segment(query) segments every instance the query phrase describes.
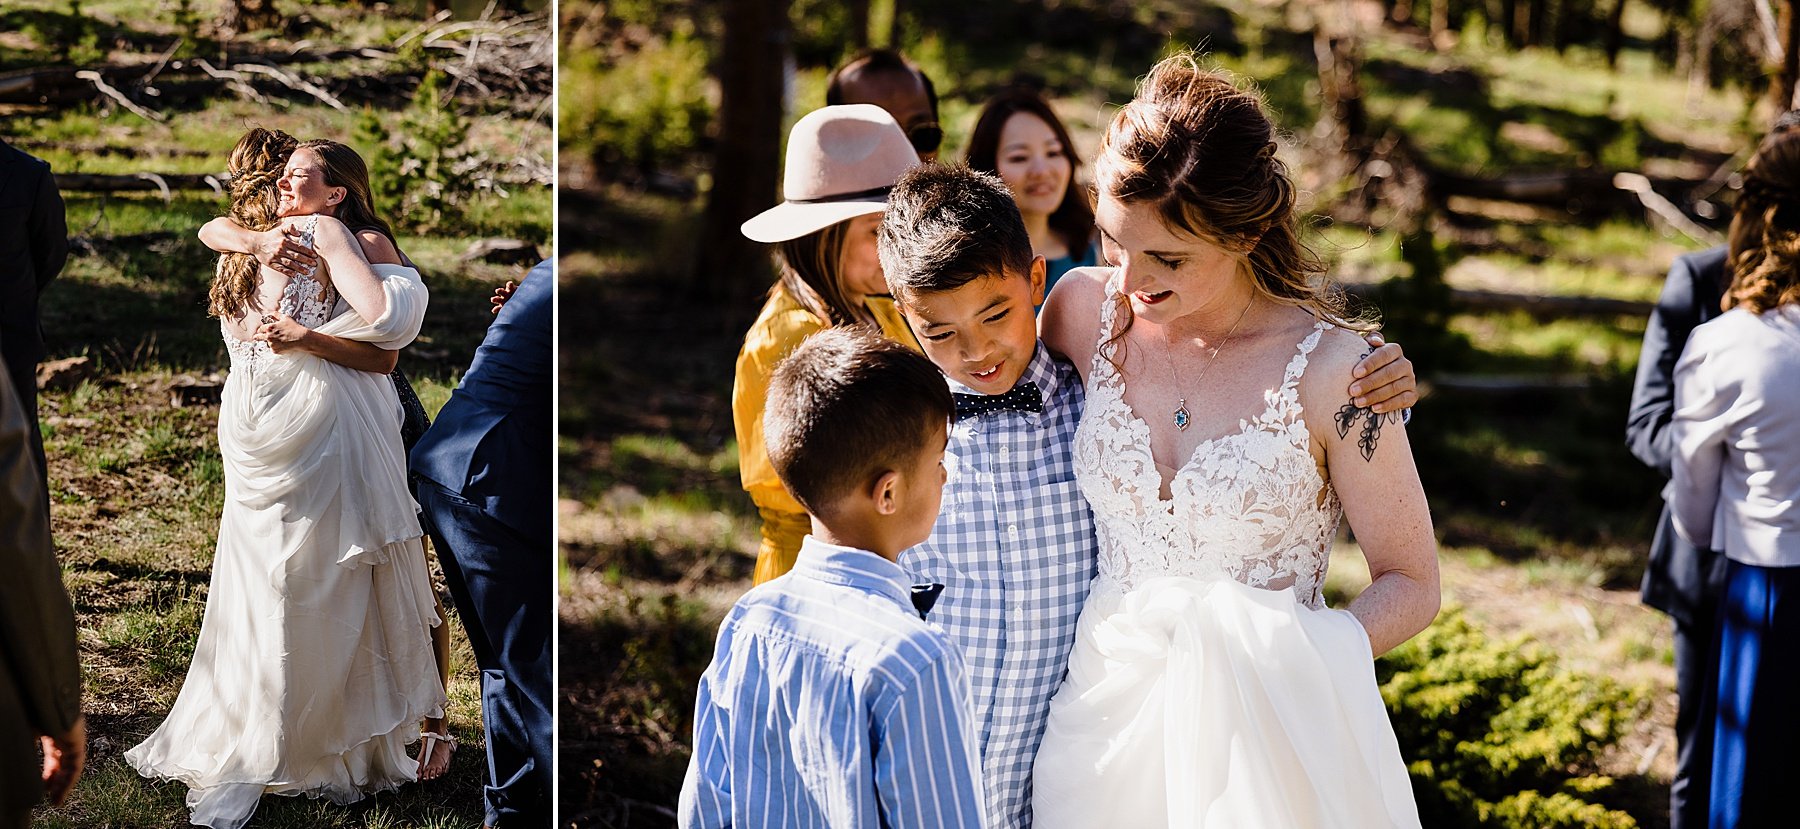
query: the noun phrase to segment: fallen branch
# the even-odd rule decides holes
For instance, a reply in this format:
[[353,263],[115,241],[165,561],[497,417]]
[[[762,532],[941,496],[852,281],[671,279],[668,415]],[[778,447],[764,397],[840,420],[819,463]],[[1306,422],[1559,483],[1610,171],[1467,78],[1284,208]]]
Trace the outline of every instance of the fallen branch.
[[80,70],[75,73],[76,78],[89,81],[95,86],[98,91],[116,101],[130,111],[146,119],[158,124],[166,122],[166,118],[135,103],[117,89],[106,83],[100,73],[92,70]]
[[253,63],[235,64],[235,70],[258,73],[271,77],[292,89],[303,92],[341,112],[350,112],[349,108],[324,89],[273,66]]
[[1635,194],[1646,209],[1664,220],[1677,230],[1703,245],[1712,246],[1719,244],[1723,241],[1719,234],[1697,224],[1671,202],[1653,189],[1648,178],[1638,173],[1620,172],[1613,177],[1614,187]]

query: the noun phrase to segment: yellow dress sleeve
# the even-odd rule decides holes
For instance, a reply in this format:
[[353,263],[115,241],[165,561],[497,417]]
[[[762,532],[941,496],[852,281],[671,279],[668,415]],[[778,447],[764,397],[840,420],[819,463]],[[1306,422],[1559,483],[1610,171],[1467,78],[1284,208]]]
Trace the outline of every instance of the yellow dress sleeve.
[[771,298],[748,333],[737,360],[732,402],[735,430],[738,442],[741,483],[754,502],[763,520],[754,581],[759,584],[791,570],[804,536],[810,531],[810,520],[801,504],[786,490],[770,462],[764,439],[763,414],[772,372],[781,360],[807,337],[824,327],[820,321],[780,293]]

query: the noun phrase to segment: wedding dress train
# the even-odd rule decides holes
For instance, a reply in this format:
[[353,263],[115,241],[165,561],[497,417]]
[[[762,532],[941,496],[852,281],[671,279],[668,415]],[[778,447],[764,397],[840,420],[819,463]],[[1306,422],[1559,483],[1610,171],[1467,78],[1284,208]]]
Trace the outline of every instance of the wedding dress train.
[[[248,821],[263,793],[305,794],[345,804],[416,779],[416,763],[405,753],[423,717],[441,715],[444,699],[427,631],[436,618],[400,436],[400,409],[393,383],[384,375],[352,370],[300,352],[281,355],[225,332],[232,367],[223,391],[218,430],[227,490],[205,613],[189,673],[167,719],[125,758],[144,776],[181,780],[191,788],[187,800],[193,824],[235,829]],[[428,297],[416,270],[376,264],[388,302],[388,313],[372,323],[349,311],[328,320],[336,303],[331,291],[307,276],[290,279],[280,310],[323,333],[399,348],[416,336]]]

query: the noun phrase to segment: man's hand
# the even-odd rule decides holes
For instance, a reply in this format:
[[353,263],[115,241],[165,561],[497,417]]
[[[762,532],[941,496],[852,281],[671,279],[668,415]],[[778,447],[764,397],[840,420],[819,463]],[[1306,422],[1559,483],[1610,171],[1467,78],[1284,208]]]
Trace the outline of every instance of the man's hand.
[[291,226],[279,225],[269,230],[258,232],[252,253],[261,264],[290,277],[310,275],[317,266],[318,260],[316,253],[302,244],[303,232]]
[[492,314],[498,314],[501,309],[516,291],[518,286],[517,282],[508,280],[504,285],[496,288],[490,300]]
[[263,316],[251,339],[269,343],[271,350],[279,355],[297,350],[306,350],[306,343],[313,331],[287,315],[278,313]]
[[42,775],[45,786],[46,797],[52,806],[62,806],[84,770],[87,747],[84,717],[78,717],[67,734],[59,736],[40,736],[43,755],[43,768]]

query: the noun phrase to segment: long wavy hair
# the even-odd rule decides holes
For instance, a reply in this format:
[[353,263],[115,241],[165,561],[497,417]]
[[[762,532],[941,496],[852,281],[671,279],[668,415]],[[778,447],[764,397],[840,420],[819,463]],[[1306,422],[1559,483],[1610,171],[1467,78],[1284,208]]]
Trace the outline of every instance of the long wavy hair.
[[1800,131],[1780,130],[1764,138],[1744,171],[1744,183],[1728,233],[1728,271],[1732,276],[1721,301],[1724,310],[1741,306],[1756,314],[1800,300]]
[[[1357,331],[1374,330],[1376,324],[1362,314],[1351,314],[1342,290],[1324,280],[1325,263],[1300,240],[1295,186],[1284,163],[1276,155],[1275,130],[1258,92],[1225,71],[1202,68],[1194,52],[1183,52],[1160,61],[1141,82],[1137,96],[1117,113],[1105,132],[1095,168],[1098,192],[1126,203],[1152,205],[1169,228],[1178,229],[1231,253],[1249,273],[1256,293],[1277,303],[1303,308],[1317,318]],[[1125,323],[1107,342],[1121,340],[1133,320],[1129,303],[1123,296],[1115,300]]]
[[397,240],[389,224],[374,209],[370,177],[366,163],[353,149],[339,142],[323,139],[315,139],[301,142],[296,149],[309,151],[320,157],[326,184],[331,187],[344,187],[347,196],[329,212],[352,230],[374,229],[386,236],[398,248]]
[[[230,178],[228,189],[230,219],[247,229],[261,231],[270,229],[278,223],[279,180],[292,153],[300,143],[294,137],[282,131],[256,127],[243,134],[230,153],[227,170]],[[222,319],[240,319],[248,313],[260,284],[260,266],[253,255],[239,253],[225,253],[220,256],[209,292],[208,314]]]
[[846,220],[797,238],[775,243],[780,276],[772,292],[784,290],[805,310],[833,326],[875,322],[864,305],[852,302],[841,277],[843,252],[850,222]]
[[1037,117],[1050,127],[1070,164],[1070,177],[1061,202],[1048,218],[1049,227],[1063,240],[1071,255],[1079,259],[1092,243],[1094,235],[1094,212],[1087,189],[1078,182],[1080,160],[1065,126],[1048,103],[1035,91],[1022,87],[1013,87],[996,94],[986,102],[971,135],[969,146],[964,160],[971,169],[998,175],[997,163],[1000,140],[1005,125],[1014,114],[1024,113]]

